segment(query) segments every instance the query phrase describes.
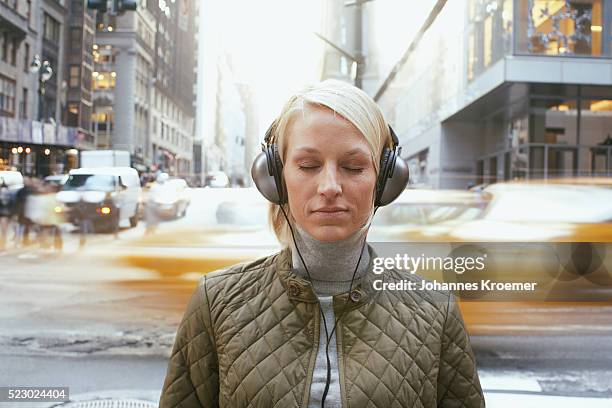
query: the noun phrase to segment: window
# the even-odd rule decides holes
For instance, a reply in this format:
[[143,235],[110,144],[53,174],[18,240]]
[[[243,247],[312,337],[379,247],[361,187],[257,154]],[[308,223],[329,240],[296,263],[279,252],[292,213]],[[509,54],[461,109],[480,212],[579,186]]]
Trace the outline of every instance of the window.
[[83,12],[83,2],[81,1],[72,1],[71,6],[71,8],[72,14],[76,15],[84,13]]
[[69,103],[68,106],[67,125],[71,127],[78,127],[79,123],[79,105],[76,103]]
[[7,61],[8,55],[8,42],[9,44],[8,36],[8,32],[4,31],[2,35],[1,37],[0,35],[0,59],[5,62],[9,62]]
[[45,13],[44,18],[44,39],[48,41],[52,42],[59,45],[60,37],[60,23],[54,19],[49,15]]
[[31,20],[31,6],[32,0],[27,0],[26,7],[26,14],[28,25],[29,27]]
[[13,38],[12,43],[10,61],[11,65],[16,66],[17,62],[17,53],[19,46],[19,42],[17,38]]
[[15,99],[16,85],[14,81],[0,75],[0,116],[9,116],[13,117],[15,113]]
[[519,0],[517,48],[519,52],[533,54],[556,55],[578,55],[601,56],[603,51],[603,41],[602,37],[603,27],[603,9],[601,0],[564,1],[560,0]]
[[91,114],[91,120],[93,129],[99,132],[108,132],[112,131],[113,127],[113,122],[114,120],[112,111],[99,111]]
[[92,108],[91,107],[84,104],[81,105],[80,120],[80,127],[87,130],[91,130],[91,112]]
[[72,28],[70,31],[70,45],[71,49],[81,49],[82,43],[82,30],[79,28]]
[[30,47],[29,43],[25,42],[24,43],[24,59],[23,61],[24,71],[27,72],[29,71],[30,61]]
[[27,117],[28,96],[28,89],[24,87],[22,91],[23,98],[22,99],[20,109],[20,118],[22,119],[26,119]]
[[513,0],[490,1],[470,0],[467,3],[467,10],[468,22],[466,34],[467,40],[467,79],[471,81],[504,56],[512,51],[512,36]]
[[72,88],[78,88],[80,85],[80,66],[78,65],[71,65],[69,71],[69,86]]
[[116,72],[94,72],[92,75],[93,80],[92,82],[92,86],[94,90],[110,89],[115,87],[116,81]]

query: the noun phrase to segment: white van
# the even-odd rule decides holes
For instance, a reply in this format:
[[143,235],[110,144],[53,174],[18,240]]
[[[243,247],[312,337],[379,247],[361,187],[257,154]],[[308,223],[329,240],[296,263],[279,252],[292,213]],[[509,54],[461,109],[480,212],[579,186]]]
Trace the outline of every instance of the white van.
[[135,227],[138,222],[138,214],[141,191],[140,181],[137,171],[130,167],[98,167],[94,168],[79,168],[70,171],[61,191],[57,193],[57,200],[66,205],[68,219],[77,226],[85,216],[94,223],[94,228],[99,227],[112,231],[118,228],[122,220],[129,220],[130,226]]

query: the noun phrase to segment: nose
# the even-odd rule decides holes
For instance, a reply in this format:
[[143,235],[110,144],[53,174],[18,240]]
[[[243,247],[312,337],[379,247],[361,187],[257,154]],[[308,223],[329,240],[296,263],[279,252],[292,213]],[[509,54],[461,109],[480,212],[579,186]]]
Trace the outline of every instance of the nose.
[[333,198],[342,193],[342,189],[339,180],[337,172],[338,171],[336,165],[329,164],[325,165],[323,170],[320,174],[321,179],[320,180],[318,188],[318,193],[327,197],[328,198]]

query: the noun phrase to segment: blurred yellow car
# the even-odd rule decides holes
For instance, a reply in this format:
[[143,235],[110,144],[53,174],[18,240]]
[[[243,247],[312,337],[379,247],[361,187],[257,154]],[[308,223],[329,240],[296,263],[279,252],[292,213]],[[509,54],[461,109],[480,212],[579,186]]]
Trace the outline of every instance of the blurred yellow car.
[[[380,208],[374,218],[368,237],[369,242],[433,242],[448,243],[471,242],[612,242],[612,189],[596,185],[551,184],[530,182],[526,183],[503,183],[492,185],[479,192],[456,190],[407,190],[391,205]],[[268,202],[251,190],[247,195],[219,202],[216,208],[216,224],[203,226],[197,225],[164,231],[128,243],[120,258],[129,264],[164,273],[178,275],[188,272],[207,272],[269,254],[281,248],[267,223]]]
[[[492,185],[479,192],[452,190],[407,190],[392,204],[377,211],[368,236],[369,243],[402,243],[402,248],[436,245],[453,250],[464,245],[480,243],[495,261],[492,273],[508,282],[532,280],[543,282],[557,295],[583,298],[577,303],[553,303],[550,299],[527,302],[518,298],[506,303],[497,298],[492,301],[461,302],[465,320],[472,333],[494,333],[497,327],[531,327],[525,319],[524,310],[557,310],[559,305],[593,313],[589,297],[596,289],[599,297],[609,295],[612,277],[605,270],[582,277],[560,263],[568,261],[550,253],[566,243],[597,243],[593,248],[612,242],[612,189],[604,184],[592,185],[560,183],[529,182],[525,183],[503,183]],[[257,192],[246,189],[233,189],[233,195],[220,199],[214,210],[214,223],[210,225],[183,227],[167,230],[129,242],[117,255],[122,263],[158,273],[163,277],[186,276],[192,272],[193,280],[205,273],[268,255],[279,250],[280,246],[268,225],[268,204]],[[611,256],[604,251],[603,265],[612,271]],[[534,315],[531,319],[539,324],[546,320],[545,315]],[[424,276],[429,279],[442,277],[438,270]],[[568,317],[580,320],[581,312],[577,312]],[[469,278],[467,274],[457,279]]]
[[433,225],[401,230],[390,238],[394,241],[443,242],[612,242],[612,189],[599,180],[597,184],[584,184],[583,180],[571,179],[563,181],[556,180],[548,182],[501,183],[488,186],[482,191],[488,203],[479,216],[460,222],[444,222]]

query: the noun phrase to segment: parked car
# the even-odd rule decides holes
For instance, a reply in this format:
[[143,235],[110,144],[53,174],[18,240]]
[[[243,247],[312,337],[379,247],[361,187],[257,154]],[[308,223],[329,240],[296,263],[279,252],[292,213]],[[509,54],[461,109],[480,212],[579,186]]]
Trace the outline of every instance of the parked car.
[[0,217],[9,217],[14,215],[15,210],[16,198],[18,191],[24,187],[24,180],[22,174],[17,171],[0,171]]
[[138,208],[141,192],[140,181],[136,170],[129,167],[101,167],[97,168],[82,168],[71,170],[67,180],[61,191],[57,193],[57,200],[63,204],[68,213],[68,220],[78,226],[82,217],[89,217],[93,223],[95,229],[101,229],[113,231],[118,229],[121,220],[129,220],[130,226],[135,227],[138,222]]

